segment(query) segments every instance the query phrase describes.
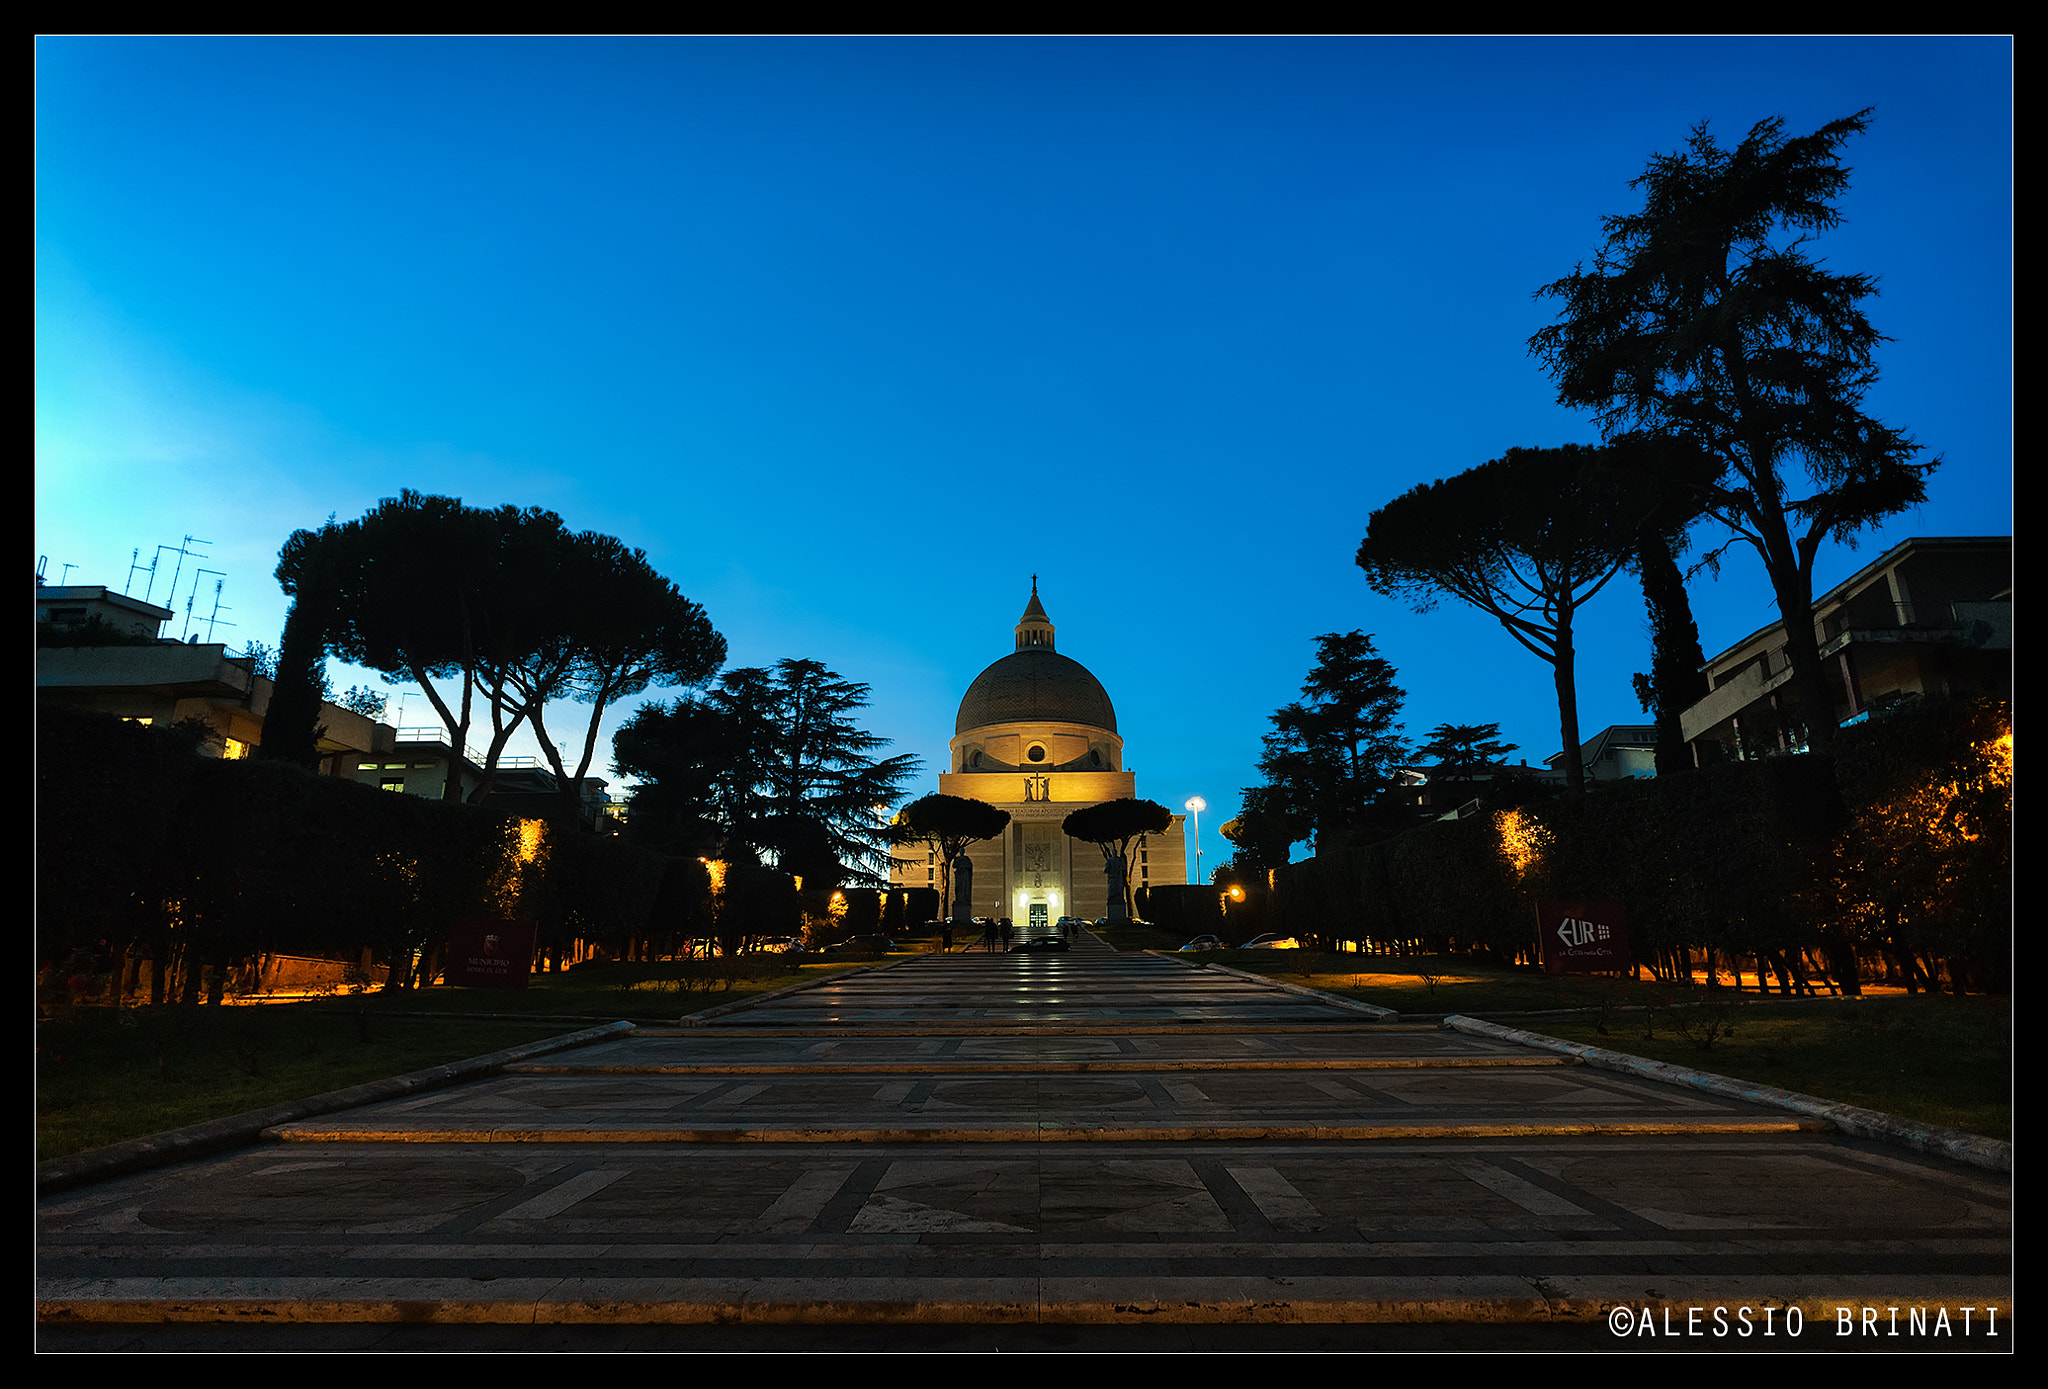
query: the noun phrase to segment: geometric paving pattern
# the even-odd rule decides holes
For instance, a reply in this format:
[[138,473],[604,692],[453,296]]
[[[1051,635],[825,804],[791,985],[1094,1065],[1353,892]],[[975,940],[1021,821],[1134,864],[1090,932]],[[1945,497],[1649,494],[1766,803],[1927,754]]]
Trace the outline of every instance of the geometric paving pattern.
[[260,1147],[63,1193],[40,1202],[38,1296],[44,1324],[123,1322],[821,1323],[1548,1322],[1697,1307],[1776,1318],[1796,1307],[1813,1337],[1867,1306],[2011,1310],[2009,1178],[1845,1138],[1781,1111],[1614,1074],[1483,1038],[1375,1022],[1371,1013],[1270,983],[1152,955],[1116,955],[1090,939],[1069,955],[922,957],[724,1012],[705,1027],[641,1030],[475,1082],[280,1128]]

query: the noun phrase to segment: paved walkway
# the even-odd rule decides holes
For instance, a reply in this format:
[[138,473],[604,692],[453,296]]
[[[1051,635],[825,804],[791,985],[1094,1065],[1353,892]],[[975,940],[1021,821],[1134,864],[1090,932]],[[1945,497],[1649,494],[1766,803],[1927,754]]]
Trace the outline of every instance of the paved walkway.
[[2010,1189],[2004,1176],[1842,1138],[1793,1115],[1612,1074],[1518,1047],[1426,1027],[1386,1025],[1330,999],[1153,955],[1116,955],[1091,939],[1071,954],[927,956],[755,1003],[695,1028],[645,1030],[474,1083],[274,1130],[263,1147],[61,1194],[42,1202],[38,1293],[44,1322],[807,1323],[1518,1322],[1597,1321],[1614,1307],[1726,1307],[1730,1326],[1798,1305],[1813,1337],[1845,1307],[1945,1308],[1958,1333],[1962,1307],[2010,1309]]

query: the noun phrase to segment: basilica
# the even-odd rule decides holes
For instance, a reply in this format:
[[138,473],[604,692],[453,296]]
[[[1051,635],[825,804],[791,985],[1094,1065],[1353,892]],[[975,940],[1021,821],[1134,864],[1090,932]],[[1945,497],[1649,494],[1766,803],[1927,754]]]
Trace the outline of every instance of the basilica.
[[[972,916],[1011,917],[1021,927],[1071,916],[1092,920],[1107,916],[1110,889],[1098,846],[1065,836],[1061,823],[1073,812],[1103,801],[1138,797],[1134,773],[1124,769],[1123,746],[1109,694],[1085,666],[1055,650],[1054,627],[1039,599],[1034,575],[1031,597],[1015,629],[1015,649],[981,671],[963,696],[939,789],[943,794],[981,800],[1009,812],[1012,820],[1002,837],[972,845]],[[1176,815],[1170,828],[1133,845],[1129,870],[1132,889],[1185,883],[1183,816]],[[892,867],[892,887],[939,886],[936,857],[928,849],[918,856],[897,858]]]

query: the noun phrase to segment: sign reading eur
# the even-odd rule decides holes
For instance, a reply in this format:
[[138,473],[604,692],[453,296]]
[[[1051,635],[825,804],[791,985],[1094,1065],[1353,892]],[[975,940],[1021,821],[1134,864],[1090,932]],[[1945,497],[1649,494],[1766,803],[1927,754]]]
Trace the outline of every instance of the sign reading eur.
[[1545,973],[1597,973],[1633,968],[1633,959],[1629,948],[1622,903],[1612,900],[1537,903],[1541,959]]

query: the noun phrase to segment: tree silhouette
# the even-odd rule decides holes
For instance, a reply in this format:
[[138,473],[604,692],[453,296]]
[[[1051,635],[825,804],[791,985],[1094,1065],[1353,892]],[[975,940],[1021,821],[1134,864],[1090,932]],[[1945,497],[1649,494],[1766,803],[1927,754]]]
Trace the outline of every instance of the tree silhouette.
[[[530,723],[558,779],[566,814],[576,815],[605,708],[654,684],[688,686],[706,681],[724,660],[725,644],[699,608],[654,571],[642,552],[596,532],[571,533],[556,514],[537,508],[474,509],[455,499],[406,491],[352,522],[293,534],[281,556],[278,576],[289,592],[330,592],[322,646],[345,660],[416,681],[444,722],[453,754],[443,795],[460,799],[460,772],[478,695],[484,699],[492,727],[482,781],[469,798],[488,797],[505,747],[520,725]],[[545,708],[562,699],[590,705],[578,764],[572,772],[546,729]],[[452,709],[435,682],[460,679],[460,699]]]
[[1638,698],[1657,726],[1656,771],[1661,776],[1693,767],[1681,724],[1681,712],[1708,694],[1705,659],[1672,539],[1652,527],[1643,532],[1635,562],[1643,590],[1652,641],[1651,671],[1633,677]]
[[952,864],[972,844],[1002,835],[1011,818],[1010,813],[978,800],[933,793],[910,803],[896,817],[887,834],[889,842],[900,845],[929,844],[940,861],[942,915],[953,915],[952,886]]
[[1583,792],[1575,674],[1574,622],[1577,611],[1630,562],[1640,528],[1656,509],[1665,485],[1651,474],[1622,470],[1602,449],[1570,445],[1554,449],[1512,449],[1501,458],[1440,482],[1419,486],[1372,514],[1355,560],[1375,590],[1427,612],[1446,593],[1490,613],[1519,643],[1553,667],[1568,790],[1575,796]]
[[717,708],[700,698],[682,698],[671,704],[656,702],[641,705],[613,735],[614,773],[637,781],[627,821],[627,835],[662,851],[693,858],[714,858],[751,798],[754,780],[747,770],[747,750],[738,747],[733,726]]
[[808,886],[824,886],[847,876],[865,883],[883,882],[888,840],[878,809],[894,802],[920,765],[915,756],[873,757],[887,741],[860,728],[851,716],[867,703],[869,686],[845,679],[816,661],[784,659],[774,667],[729,670],[701,697],[642,707],[614,737],[615,769],[641,779],[629,823],[645,818],[649,833],[698,843],[710,833],[774,853],[787,871],[802,873]]
[[1355,631],[1316,637],[1318,661],[1302,688],[1303,699],[1275,712],[1259,765],[1268,782],[1259,795],[1261,812],[1286,816],[1323,848],[1329,836],[1369,829],[1392,787],[1395,771],[1406,758],[1407,747],[1398,718],[1406,694],[1394,684],[1395,668],[1375,652],[1370,635]]
[[1292,846],[1309,836],[1313,829],[1307,822],[1280,805],[1280,792],[1268,785],[1243,789],[1239,816],[1220,826],[1219,833],[1234,846],[1236,862],[1265,872],[1284,867],[1289,863]]
[[1499,724],[1469,726],[1442,724],[1431,730],[1428,741],[1416,750],[1418,757],[1433,760],[1435,771],[1447,779],[1462,780],[1496,767],[1511,753],[1519,750],[1519,746],[1501,742]]
[[[672,583],[654,571],[644,553],[608,536],[587,532],[564,538],[546,589],[551,631],[538,644],[533,666],[538,673],[526,715],[557,777],[570,816],[580,812],[581,786],[594,758],[600,724],[606,707],[656,684],[670,687],[699,685],[715,674],[725,658],[726,642],[712,627],[701,606],[685,598]],[[545,706],[551,696],[590,705],[578,764],[572,774],[544,725]]]
[[1120,923],[1133,916],[1128,876],[1128,852],[1131,841],[1145,834],[1165,832],[1172,824],[1172,813],[1167,807],[1148,800],[1121,798],[1078,810],[1066,816],[1062,830],[1072,838],[1095,844],[1103,855],[1106,875],[1114,886],[1109,905],[1110,921]]
[[[317,545],[329,566],[335,592],[332,619],[323,637],[328,650],[343,659],[418,685],[447,728],[452,751],[443,793],[446,799],[461,799],[461,766],[472,723],[477,655],[482,634],[493,629],[500,542],[510,507],[494,512],[465,507],[458,499],[407,492],[385,500],[359,520],[293,534],[281,553],[278,577],[289,593],[297,589]],[[459,697],[452,708],[434,682],[439,678],[460,678]]]
[[296,531],[283,549],[276,575],[285,592],[293,598],[280,642],[270,703],[265,713],[263,740],[255,751],[258,758],[288,762],[311,771],[317,768],[320,758],[318,744],[326,729],[318,723],[328,686],[326,671],[328,635],[335,621],[338,547],[332,522],[320,532]]
[[1877,378],[1875,347],[1883,340],[1859,305],[1877,290],[1872,276],[1826,272],[1803,248],[1808,237],[1841,222],[1835,202],[1849,181],[1838,150],[1868,125],[1868,109],[1791,139],[1778,118],[1758,122],[1734,150],[1722,150],[1702,123],[1680,152],[1657,155],[1631,186],[1645,197],[1641,211],[1605,220],[1606,240],[1593,262],[1537,292],[1561,303],[1561,320],[1532,337],[1530,346],[1558,383],[1560,403],[1593,410],[1609,436],[1640,426],[1693,441],[1712,455],[1724,471],[1697,491],[1702,509],[1758,553],[1774,589],[1811,745],[1827,749],[1835,740],[1834,694],[1821,666],[1811,613],[1813,560],[1823,539],[1852,544],[1858,531],[1925,500],[1925,477],[1941,460],[1915,465],[1916,442],[1863,413],[1862,400]]

